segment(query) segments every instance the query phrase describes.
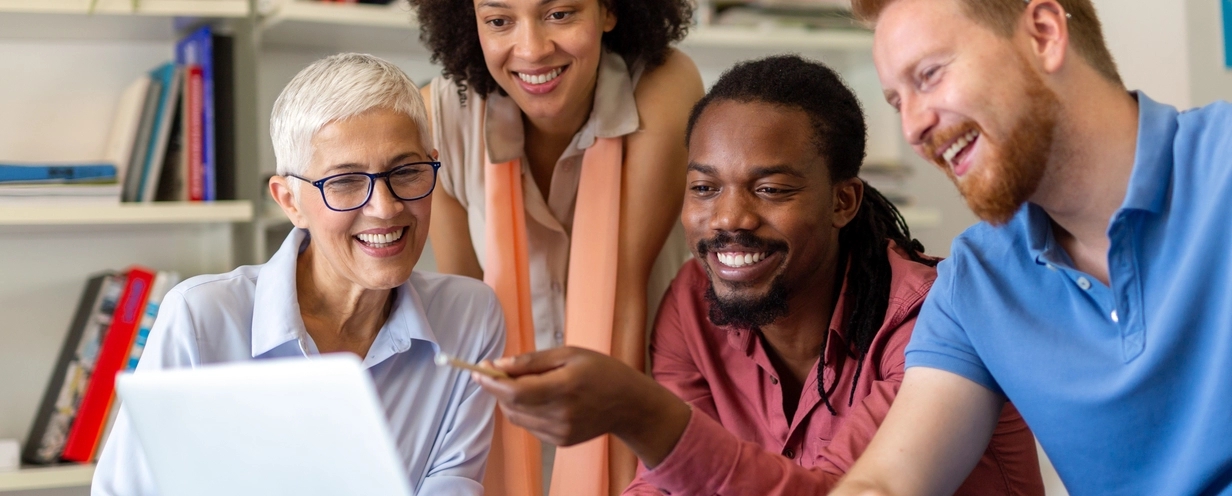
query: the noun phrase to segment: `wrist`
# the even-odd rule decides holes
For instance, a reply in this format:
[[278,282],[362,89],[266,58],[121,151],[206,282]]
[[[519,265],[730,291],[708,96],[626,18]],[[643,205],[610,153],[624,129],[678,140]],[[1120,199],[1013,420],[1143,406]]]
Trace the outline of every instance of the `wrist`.
[[662,462],[672,451],[680,439],[691,418],[692,412],[691,407],[672,393],[649,378],[645,378],[650,386],[627,411],[630,417],[621,422],[619,428],[613,431],[638,457],[648,468],[652,468]]

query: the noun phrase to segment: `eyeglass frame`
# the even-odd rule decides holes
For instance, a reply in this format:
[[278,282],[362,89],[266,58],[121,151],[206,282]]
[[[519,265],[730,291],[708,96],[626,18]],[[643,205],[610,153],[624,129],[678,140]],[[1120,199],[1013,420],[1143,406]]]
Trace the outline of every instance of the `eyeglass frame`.
[[[434,192],[438,177],[440,168],[442,164],[438,161],[421,161],[402,164],[382,173],[352,172],[347,172],[328,176],[314,181],[298,175],[290,173],[283,174],[287,177],[292,177],[307,182],[318,189],[326,207],[333,211],[340,212],[346,212],[361,209],[371,201],[377,179],[383,178],[388,189],[393,197],[401,201],[415,201],[425,198]],[[368,191],[364,200],[357,206],[346,209],[339,209],[331,206],[325,195],[324,184],[331,179],[349,175],[360,175],[365,176],[369,179],[368,186]],[[405,167],[424,164],[431,165],[433,175],[431,188],[423,195],[413,198],[403,198],[395,192],[389,178],[392,173]]]

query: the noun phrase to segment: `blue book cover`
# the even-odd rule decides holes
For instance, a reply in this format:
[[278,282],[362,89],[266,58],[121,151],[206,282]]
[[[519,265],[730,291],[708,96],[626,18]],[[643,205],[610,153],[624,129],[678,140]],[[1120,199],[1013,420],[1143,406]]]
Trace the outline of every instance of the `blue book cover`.
[[56,184],[71,183],[98,183],[113,182],[117,180],[115,164],[105,163],[62,164],[26,164],[0,163],[0,183],[52,183]]
[[147,152],[141,178],[141,185],[137,201],[146,202],[153,201],[160,174],[162,170],[174,112],[181,88],[181,71],[179,66],[173,62],[168,62],[151,71],[150,77],[161,83],[150,139],[147,145]]
[[202,146],[202,163],[204,194],[205,201],[212,201],[216,199],[216,137],[212,29],[208,24],[193,31],[176,44],[176,61],[182,65],[197,65],[202,68],[203,84],[202,134],[204,139]]

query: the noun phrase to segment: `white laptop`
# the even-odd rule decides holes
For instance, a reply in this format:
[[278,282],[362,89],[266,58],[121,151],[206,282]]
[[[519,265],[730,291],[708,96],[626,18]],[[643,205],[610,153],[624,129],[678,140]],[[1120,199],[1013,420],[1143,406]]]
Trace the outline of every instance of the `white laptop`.
[[124,374],[118,378],[117,387],[161,494],[165,496],[370,495],[410,496],[411,489],[369,376],[352,354],[309,358],[262,360],[197,368]]

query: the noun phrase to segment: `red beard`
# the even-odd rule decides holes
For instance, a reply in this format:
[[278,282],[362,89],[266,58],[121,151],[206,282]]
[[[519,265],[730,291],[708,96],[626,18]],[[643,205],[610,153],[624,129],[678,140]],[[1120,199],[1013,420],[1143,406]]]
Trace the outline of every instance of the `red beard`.
[[[1024,59],[1021,74],[1026,86],[1024,91],[1028,99],[1026,113],[1014,124],[1005,143],[995,142],[975,123],[969,122],[935,134],[923,148],[926,157],[930,157],[954,182],[970,208],[978,217],[994,225],[1002,225],[1011,220],[1020,207],[1033,196],[1044,176],[1053,142],[1059,104],[1058,98],[1029,67]],[[962,178],[956,176],[950,166],[939,154],[940,149],[973,130],[979,132],[979,140],[988,150],[986,159],[973,165]]]

